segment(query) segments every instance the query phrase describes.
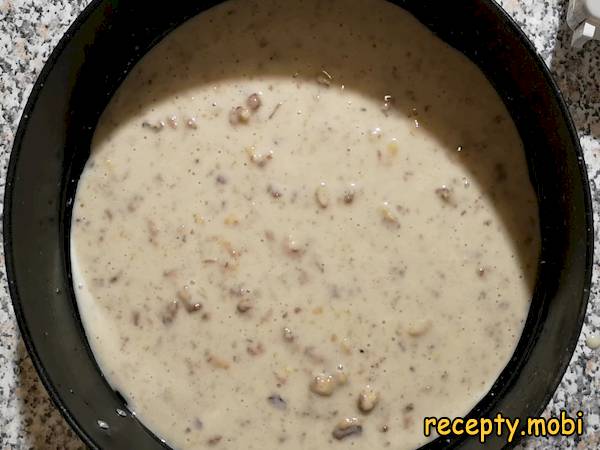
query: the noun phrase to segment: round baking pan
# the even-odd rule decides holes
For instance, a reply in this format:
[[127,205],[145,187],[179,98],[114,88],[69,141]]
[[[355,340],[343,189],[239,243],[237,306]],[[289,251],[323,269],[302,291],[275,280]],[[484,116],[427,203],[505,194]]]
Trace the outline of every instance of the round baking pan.
[[[189,18],[218,3],[214,1],[172,1],[160,7],[144,0],[117,1],[99,0],[91,3],[72,25],[50,57],[31,93],[16,135],[7,175],[3,224],[6,265],[10,291],[23,338],[41,378],[55,404],[86,444],[95,449],[157,449],[167,447],[130,414],[122,397],[109,386],[100,371],[89,348],[77,311],[70,273],[69,246],[71,207],[78,179],[89,154],[91,138],[99,116],[129,70],[164,35]],[[396,1],[440,37],[475,62],[494,85],[509,110],[524,142],[531,181],[538,197],[542,244],[537,280],[529,315],[515,354],[490,391],[471,412],[470,417],[495,416],[498,411],[512,418],[539,415],[553,394],[569,362],[579,336],[589,293],[593,250],[592,215],[588,182],[582,155],[572,121],[549,71],[515,23],[492,0],[462,0],[456,3],[433,0]],[[481,448],[474,438],[451,437],[435,440],[424,448]],[[506,437],[492,436],[486,441],[485,448],[502,448]]]

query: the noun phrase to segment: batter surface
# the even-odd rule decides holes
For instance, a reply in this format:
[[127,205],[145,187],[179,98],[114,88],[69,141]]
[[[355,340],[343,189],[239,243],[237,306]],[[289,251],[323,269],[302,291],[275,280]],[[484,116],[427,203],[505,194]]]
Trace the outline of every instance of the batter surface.
[[80,313],[94,354],[110,384],[126,398],[139,419],[174,448],[273,449],[381,448],[412,449],[424,443],[423,416],[463,416],[485,395],[513,353],[529,309],[539,253],[537,208],[518,133],[497,93],[477,68],[401,9],[380,0],[233,1],[193,18],[167,36],[136,65],[105,110],[95,134],[91,154],[78,186],[72,225],[72,267]]

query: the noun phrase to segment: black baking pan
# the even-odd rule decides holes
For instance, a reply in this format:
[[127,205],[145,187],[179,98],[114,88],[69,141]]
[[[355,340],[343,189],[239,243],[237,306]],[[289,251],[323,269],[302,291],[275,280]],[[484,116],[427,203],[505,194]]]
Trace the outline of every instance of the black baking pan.
[[[99,116],[130,68],[171,29],[218,2],[173,0],[159,6],[143,0],[94,0],[71,26],[48,61],[32,91],[17,132],[8,170],[3,217],[5,255],[9,286],[23,339],[41,378],[55,404],[86,444],[95,449],[157,449],[166,447],[127,411],[124,399],[106,383],[90,351],[78,315],[70,276],[69,239],[71,208],[78,178],[89,154],[91,138]],[[498,411],[513,418],[539,415],[553,394],[569,362],[579,336],[589,293],[593,249],[592,212],[586,171],[576,132],[564,103],[544,63],[515,23],[491,0],[438,1],[434,0],[406,0],[394,2],[407,9],[441,38],[473,60],[493,83],[513,117],[525,146],[531,181],[538,196],[542,243],[537,282],[528,318],[517,351],[488,394],[469,415],[494,417]],[[435,440],[425,448],[481,448],[475,439],[454,437]],[[489,437],[485,448],[502,448],[505,437]]]

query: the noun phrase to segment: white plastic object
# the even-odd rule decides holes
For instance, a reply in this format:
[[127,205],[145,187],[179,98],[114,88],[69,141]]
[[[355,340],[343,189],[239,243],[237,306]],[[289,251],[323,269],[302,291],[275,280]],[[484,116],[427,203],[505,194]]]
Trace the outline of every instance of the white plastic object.
[[570,0],[567,15],[567,22],[569,26],[573,31],[571,45],[576,48],[581,48],[587,41],[594,39],[600,39],[600,0]]

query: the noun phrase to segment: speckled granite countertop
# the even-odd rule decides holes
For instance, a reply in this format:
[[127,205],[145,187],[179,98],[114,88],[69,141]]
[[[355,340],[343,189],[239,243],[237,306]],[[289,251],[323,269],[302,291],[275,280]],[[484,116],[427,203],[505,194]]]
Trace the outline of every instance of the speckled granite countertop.
[[[569,46],[570,33],[564,21],[568,0],[500,0],[501,5],[515,18],[535,44],[539,52],[551,69],[566,98],[581,138],[590,177],[596,215],[600,208],[600,42],[589,43],[583,51],[575,52]],[[14,135],[22,110],[33,83],[57,41],[89,0],[0,0],[0,169],[0,187],[4,188],[4,178]],[[5,280],[4,261],[2,257],[0,273],[0,450],[85,448],[54,407],[39,380],[20,338]],[[563,408],[572,415],[580,409],[586,413],[587,434],[577,439],[558,438],[528,439],[521,447],[538,450],[563,449],[600,449],[600,350],[592,350],[585,342],[590,336],[600,334],[600,301],[599,264],[597,256],[594,260],[594,278],[589,309],[581,338],[569,368],[545,415],[558,415]],[[596,229],[596,249],[600,248],[600,240]]]

